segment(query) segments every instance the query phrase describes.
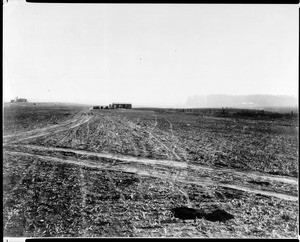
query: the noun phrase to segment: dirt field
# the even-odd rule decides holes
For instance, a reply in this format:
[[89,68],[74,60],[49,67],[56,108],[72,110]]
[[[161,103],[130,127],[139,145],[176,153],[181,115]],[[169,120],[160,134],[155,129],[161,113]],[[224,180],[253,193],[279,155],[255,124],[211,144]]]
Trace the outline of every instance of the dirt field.
[[91,110],[87,107],[39,105],[26,107],[10,105],[4,107],[3,181],[4,229],[4,236],[42,237],[157,237],[250,238],[296,238],[298,232],[298,119],[294,117],[254,117],[227,115],[221,113],[203,114],[191,112],[173,112],[158,110]]

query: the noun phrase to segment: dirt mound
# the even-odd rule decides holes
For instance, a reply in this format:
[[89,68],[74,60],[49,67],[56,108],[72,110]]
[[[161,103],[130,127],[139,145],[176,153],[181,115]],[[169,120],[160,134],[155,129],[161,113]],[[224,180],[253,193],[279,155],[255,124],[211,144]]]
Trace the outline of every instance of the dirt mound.
[[184,220],[200,218],[204,217],[203,216],[203,211],[197,210],[192,208],[184,207],[179,207],[171,209],[171,211],[177,219],[178,218]]
[[210,213],[204,215],[205,219],[209,220],[210,221],[217,222],[215,221],[223,222],[228,221],[226,220],[233,219],[234,217],[234,216],[230,214],[223,210],[219,209],[216,210]]
[[208,213],[206,213],[202,210],[197,210],[192,208],[184,207],[179,207],[171,209],[171,211],[175,217],[183,220],[194,219],[200,218],[198,219],[204,218],[207,220],[214,222],[218,221],[220,222],[224,222],[230,219],[232,219],[235,217],[234,216],[221,209],[217,209],[212,212]]

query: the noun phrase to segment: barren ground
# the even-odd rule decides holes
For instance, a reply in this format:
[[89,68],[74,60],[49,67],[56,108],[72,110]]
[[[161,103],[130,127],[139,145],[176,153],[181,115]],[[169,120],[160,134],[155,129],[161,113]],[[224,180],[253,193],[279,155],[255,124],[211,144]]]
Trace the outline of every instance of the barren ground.
[[235,118],[227,116],[144,110],[90,110],[85,107],[21,107],[9,106],[4,108],[3,200],[4,210],[4,236],[89,237],[201,237],[290,238],[296,238],[298,231],[298,165],[297,132],[298,120],[291,118],[278,119],[262,118]]

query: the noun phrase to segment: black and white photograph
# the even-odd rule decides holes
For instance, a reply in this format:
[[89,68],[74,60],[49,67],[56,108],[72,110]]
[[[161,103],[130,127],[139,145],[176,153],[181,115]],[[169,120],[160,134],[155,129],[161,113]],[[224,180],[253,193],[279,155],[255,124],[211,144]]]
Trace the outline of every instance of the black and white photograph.
[[299,112],[298,105],[299,81],[299,4],[230,4],[82,3],[56,3],[28,2],[24,0],[4,0],[3,5],[3,107],[3,237],[7,242],[29,238],[173,238],[226,239],[233,238],[256,239],[299,239],[298,161],[299,157]]

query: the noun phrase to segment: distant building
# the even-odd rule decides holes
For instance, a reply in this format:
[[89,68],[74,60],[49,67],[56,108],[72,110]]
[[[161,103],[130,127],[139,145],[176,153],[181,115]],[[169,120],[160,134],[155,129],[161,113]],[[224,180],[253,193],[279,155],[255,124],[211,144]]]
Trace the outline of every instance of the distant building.
[[20,98],[16,97],[15,100],[11,100],[12,103],[17,102],[27,102],[27,99],[23,98]]
[[19,98],[15,101],[18,102],[27,102],[27,99],[23,98]]
[[123,109],[131,109],[132,108],[132,104],[128,104],[118,103],[112,103],[114,104],[110,105],[109,104],[110,108],[115,109],[120,109],[118,108]]
[[130,109],[132,108],[132,104],[118,103],[112,103],[114,104],[110,104],[107,106],[93,106],[92,109]]

